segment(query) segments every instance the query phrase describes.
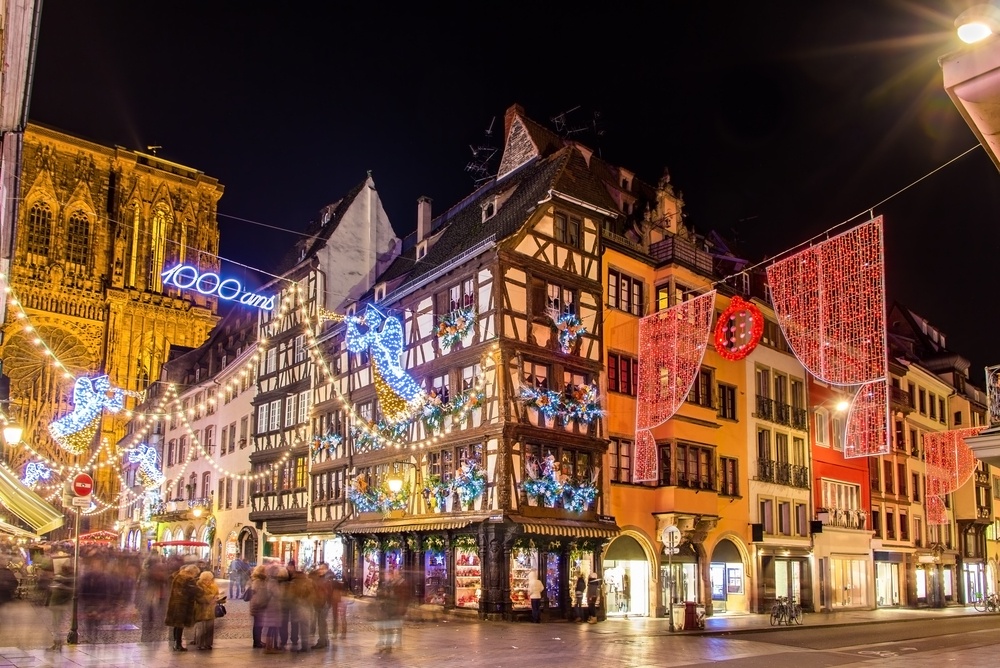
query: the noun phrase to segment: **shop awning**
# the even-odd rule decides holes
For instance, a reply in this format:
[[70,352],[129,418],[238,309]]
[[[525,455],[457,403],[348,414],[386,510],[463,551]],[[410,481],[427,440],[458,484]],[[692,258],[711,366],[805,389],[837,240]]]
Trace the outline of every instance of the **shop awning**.
[[64,521],[64,514],[46,502],[37,494],[27,487],[5,466],[0,466],[0,501],[7,508],[35,530],[39,534],[45,534],[63,525]]
[[427,517],[412,517],[400,519],[390,519],[382,521],[366,521],[358,520],[345,522],[337,530],[341,533],[397,533],[403,530],[414,531],[444,531],[464,528],[472,524],[484,521],[489,515],[468,516],[446,520],[436,515]]
[[40,536],[10,524],[6,522],[0,521],[0,532],[12,535],[18,538],[25,538],[31,540],[40,540]]
[[616,525],[608,523],[536,518],[512,518],[516,522],[522,524],[524,532],[534,534],[581,538],[613,538],[619,535],[620,529]]

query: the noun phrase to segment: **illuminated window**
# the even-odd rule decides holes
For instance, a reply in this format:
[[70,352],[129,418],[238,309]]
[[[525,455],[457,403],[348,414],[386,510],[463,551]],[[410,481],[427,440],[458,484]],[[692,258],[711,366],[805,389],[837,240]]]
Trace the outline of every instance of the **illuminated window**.
[[270,403],[270,413],[269,430],[273,431],[279,429],[281,426],[281,400],[275,400]]
[[285,417],[284,426],[287,427],[294,426],[297,415],[296,410],[296,396],[293,395],[286,398],[285,405]]
[[616,270],[609,269],[608,276],[608,287],[607,291],[609,307],[621,310],[641,317],[644,313],[644,295],[643,282],[639,279],[628,275]]
[[[51,228],[52,215],[48,204],[39,202],[33,205],[28,214],[26,230],[26,249],[30,259],[37,261],[47,258],[50,250]],[[30,256],[38,256],[37,260]]]
[[300,424],[304,423],[308,421],[308,416],[311,405],[311,390],[307,390],[299,394],[298,401],[298,417],[297,422]]

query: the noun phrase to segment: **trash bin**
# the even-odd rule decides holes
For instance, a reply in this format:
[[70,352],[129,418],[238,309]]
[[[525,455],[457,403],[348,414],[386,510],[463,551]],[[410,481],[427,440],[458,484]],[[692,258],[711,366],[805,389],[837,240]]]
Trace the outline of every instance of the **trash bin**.
[[679,604],[675,604],[673,607],[673,621],[675,630],[684,630],[684,622],[685,608]]
[[685,601],[684,618],[684,630],[698,630],[698,624],[697,603],[693,601]]

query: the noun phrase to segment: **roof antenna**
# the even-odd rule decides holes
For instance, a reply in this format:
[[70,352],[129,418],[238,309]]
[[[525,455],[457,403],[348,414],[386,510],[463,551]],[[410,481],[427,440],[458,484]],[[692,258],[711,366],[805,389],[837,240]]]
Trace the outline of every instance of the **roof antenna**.
[[155,156],[158,149],[162,149],[162,145],[147,145],[147,150],[151,152],[151,154]]
[[465,171],[471,175],[476,187],[495,176],[491,171],[489,164],[494,157],[498,149],[492,146],[492,136],[496,118],[495,115],[484,133],[485,139],[478,146],[468,145],[472,155],[472,159],[465,167]]

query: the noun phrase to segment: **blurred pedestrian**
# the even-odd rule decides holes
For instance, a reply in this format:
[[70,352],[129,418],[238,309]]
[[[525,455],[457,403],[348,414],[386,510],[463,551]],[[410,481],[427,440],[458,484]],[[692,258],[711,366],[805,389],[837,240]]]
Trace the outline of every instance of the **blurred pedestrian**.
[[9,569],[10,563],[9,557],[0,557],[0,605],[11,602],[14,598],[18,585],[18,581],[13,571]]
[[229,575],[229,597],[234,599],[242,596],[245,585],[245,575],[247,567],[246,563],[237,555],[230,564]]
[[538,577],[536,572],[532,571],[528,573],[528,591],[531,607],[531,621],[536,624],[541,622],[541,610],[542,594],[544,590],[544,586]]
[[346,607],[346,603],[345,598],[347,590],[346,585],[344,581],[333,578],[331,573],[330,582],[331,588],[330,605],[332,613],[332,634],[341,638],[346,638],[347,634]]
[[326,563],[320,562],[316,569],[311,572],[309,577],[312,583],[312,605],[317,635],[317,642],[311,647],[315,649],[326,648],[329,644],[328,616],[330,612],[333,592],[330,574]]
[[269,597],[266,572],[264,565],[258,565],[253,570],[248,588],[244,593],[244,599],[250,602],[249,610],[253,620],[252,635],[254,648],[265,648],[262,638],[264,626],[264,615]]
[[380,585],[377,594],[380,604],[380,614],[379,637],[376,648],[379,653],[390,652],[394,649],[401,649],[402,625],[412,597],[409,581],[400,569],[396,569],[390,575],[389,579]]
[[172,578],[165,620],[165,625],[173,628],[173,644],[172,649],[176,651],[187,651],[182,642],[183,628],[191,628],[194,624],[194,604],[199,592],[196,579],[200,573],[197,565],[189,565],[181,568]]
[[303,572],[289,569],[288,599],[287,604],[289,609],[291,630],[291,652],[303,652],[309,650],[310,622],[312,617],[314,596],[312,580]]
[[588,623],[593,624],[597,622],[597,606],[600,595],[600,590],[602,581],[595,571],[591,571],[588,576],[587,585],[588,611]]
[[575,601],[575,623],[581,623],[584,621],[582,613],[582,610],[586,596],[586,592],[587,584],[582,572],[582,571],[577,573],[574,587]]
[[59,574],[55,576],[50,584],[47,601],[51,616],[53,641],[52,649],[61,651],[63,642],[62,627],[69,605],[72,601],[74,584],[73,568],[71,564],[64,564],[61,568]]
[[283,602],[286,592],[286,585],[288,578],[288,572],[286,568],[278,566],[270,566],[267,570],[267,579],[266,586],[268,597],[263,613],[263,617],[265,653],[278,653],[281,648],[281,628],[283,620]]
[[195,620],[197,624],[196,636],[197,650],[211,650],[214,642],[215,610],[219,598],[219,590],[211,571],[204,571],[198,577],[198,593],[195,600]]

